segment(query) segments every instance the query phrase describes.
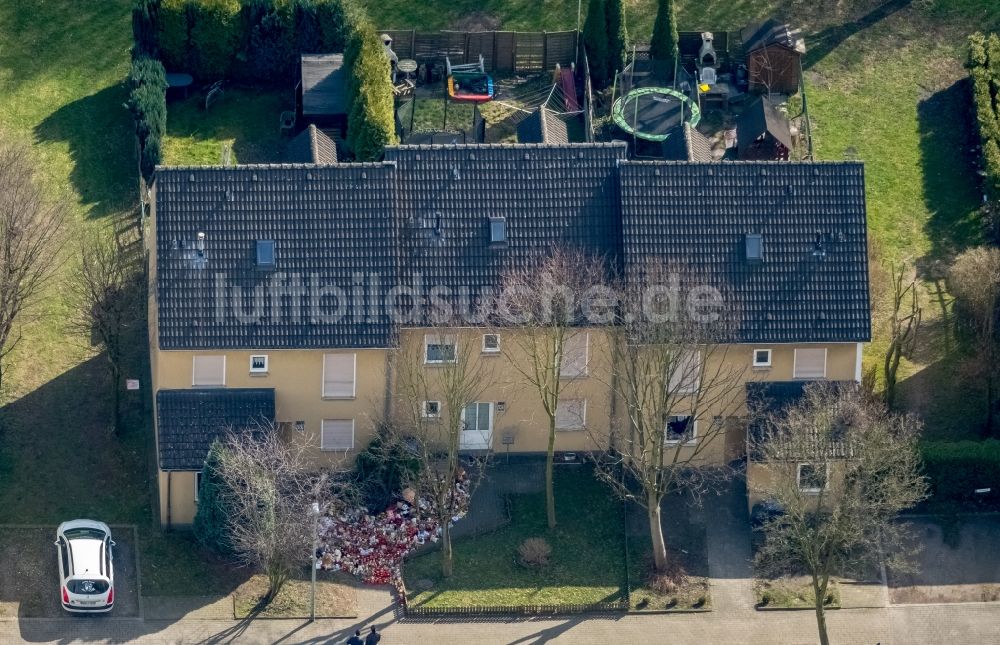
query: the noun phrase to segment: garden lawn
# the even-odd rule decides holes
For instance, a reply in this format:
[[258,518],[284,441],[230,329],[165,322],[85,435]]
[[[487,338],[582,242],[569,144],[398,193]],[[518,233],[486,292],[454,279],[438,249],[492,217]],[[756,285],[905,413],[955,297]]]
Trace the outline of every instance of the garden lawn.
[[[136,524],[139,528],[143,590],[147,593],[197,593],[214,586],[228,591],[234,582],[210,580],[204,573],[214,567],[190,541],[162,532],[154,515],[151,466],[154,460],[148,391],[123,395],[125,423],[118,436],[111,433],[110,392],[102,356],[95,356],[87,338],[73,334],[65,323],[75,308],[66,285],[82,235],[91,228],[110,227],[135,234],[138,178],[132,120],[124,105],[126,96],[122,82],[128,70],[131,41],[131,0],[48,0],[44,2],[0,1],[0,141],[17,140],[30,144],[48,195],[67,204],[67,243],[54,276],[23,320],[23,338],[8,363],[0,396],[0,524],[55,524],[84,515],[113,524]],[[148,385],[144,316],[135,323],[126,373]]]
[[204,97],[195,91],[188,99],[168,103],[167,135],[164,139],[164,165],[217,165],[222,164],[226,148],[230,151],[229,164],[270,163],[279,162],[288,139],[281,136],[279,122],[281,112],[295,108],[291,91],[260,91],[236,88],[231,88],[207,111],[203,109]]
[[[404,562],[404,577],[413,604],[430,608],[481,606],[517,606],[547,604],[585,604],[622,600],[625,577],[622,504],[594,476],[589,466],[556,467],[555,480],[558,526],[551,531],[547,528],[544,493],[512,495],[509,500],[511,523],[493,533],[457,541],[454,545],[455,568],[453,576],[444,580],[440,574],[440,555],[437,550]],[[530,570],[517,563],[517,548],[524,540],[533,537],[543,537],[552,547],[550,565],[538,570]],[[422,590],[428,581],[434,586]]]

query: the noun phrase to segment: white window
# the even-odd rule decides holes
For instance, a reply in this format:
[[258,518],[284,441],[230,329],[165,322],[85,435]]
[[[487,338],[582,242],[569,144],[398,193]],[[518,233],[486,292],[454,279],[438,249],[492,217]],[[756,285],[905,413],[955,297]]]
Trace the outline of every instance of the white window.
[[448,363],[456,361],[456,341],[455,337],[450,335],[428,334],[424,338],[425,350],[425,363],[432,364]]
[[218,356],[193,356],[193,374],[192,385],[196,387],[217,387],[225,385],[225,370],[226,360],[224,355]]
[[329,451],[345,451],[354,449],[354,419],[341,420],[333,419],[322,419],[320,450]]
[[824,348],[805,348],[794,350],[794,363],[793,374],[794,378],[825,378],[826,374],[826,354],[827,350]]
[[490,334],[484,334],[482,342],[482,353],[500,353],[500,338],[499,334],[492,333]]
[[690,415],[674,415],[668,417],[665,425],[664,438],[664,442],[668,444],[691,443],[695,441],[697,437],[697,421],[693,419]]
[[698,350],[683,350],[674,358],[675,365],[668,384],[668,390],[673,393],[688,394],[697,392],[700,386],[700,379],[702,366],[701,355]]
[[564,399],[559,401],[556,412],[556,430],[580,430],[585,429],[587,403],[586,399]]
[[348,354],[324,354],[323,375],[323,389],[322,394],[323,398],[340,399],[350,399],[356,396],[356,353]]
[[828,465],[824,464],[804,463],[799,463],[797,467],[797,479],[799,488],[802,492],[811,493],[818,493],[827,488],[828,484]]
[[482,448],[488,448],[490,444],[493,426],[493,404],[489,402],[473,402],[466,406],[462,411],[463,432],[460,441],[463,449]]
[[771,349],[753,349],[753,367],[771,367]]
[[266,374],[268,371],[268,355],[254,355],[250,357],[250,374],[254,375],[261,374]]
[[199,502],[200,494],[200,490],[202,482],[202,478],[203,472],[199,471],[195,473],[194,496],[194,501],[196,504]]
[[560,376],[564,378],[573,378],[587,375],[589,343],[589,332],[578,332],[566,337],[563,344],[560,371]]
[[426,418],[440,418],[441,405],[440,401],[423,401],[422,416]]

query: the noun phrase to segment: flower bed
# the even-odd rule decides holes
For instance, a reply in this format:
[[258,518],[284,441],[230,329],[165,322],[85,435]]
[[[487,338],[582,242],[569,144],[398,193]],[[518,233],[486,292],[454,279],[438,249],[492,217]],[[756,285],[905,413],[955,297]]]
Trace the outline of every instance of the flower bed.
[[[402,590],[401,565],[406,555],[415,548],[428,542],[435,543],[440,539],[441,527],[435,518],[434,503],[429,499],[422,497],[418,499],[409,488],[400,500],[378,515],[372,515],[362,508],[355,508],[339,515],[320,518],[319,534],[321,543],[318,554],[317,567],[324,570],[345,571],[370,584],[392,584],[398,590]],[[469,504],[469,481],[467,477],[456,482],[454,491],[460,511],[451,519],[452,524],[466,515]]]

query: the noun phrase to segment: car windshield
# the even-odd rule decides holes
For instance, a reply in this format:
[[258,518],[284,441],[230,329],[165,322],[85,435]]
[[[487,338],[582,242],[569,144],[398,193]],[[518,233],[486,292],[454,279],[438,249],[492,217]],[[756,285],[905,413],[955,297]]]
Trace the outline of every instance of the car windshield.
[[99,529],[93,528],[75,528],[64,531],[64,534],[67,540],[90,539],[103,540],[106,536],[105,532]]
[[70,592],[74,594],[87,595],[91,595],[102,594],[108,591],[109,587],[109,582],[101,579],[72,579],[67,582],[67,587]]

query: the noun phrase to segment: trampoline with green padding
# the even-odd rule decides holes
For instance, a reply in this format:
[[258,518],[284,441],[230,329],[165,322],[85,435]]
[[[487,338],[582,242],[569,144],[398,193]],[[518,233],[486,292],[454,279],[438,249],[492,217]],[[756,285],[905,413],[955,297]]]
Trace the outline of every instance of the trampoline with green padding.
[[696,103],[683,93],[674,89],[658,87],[645,87],[632,90],[615,101],[612,110],[613,119],[616,125],[629,134],[648,141],[661,142],[667,139],[674,128],[686,122],[693,127],[700,121],[701,113]]

